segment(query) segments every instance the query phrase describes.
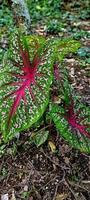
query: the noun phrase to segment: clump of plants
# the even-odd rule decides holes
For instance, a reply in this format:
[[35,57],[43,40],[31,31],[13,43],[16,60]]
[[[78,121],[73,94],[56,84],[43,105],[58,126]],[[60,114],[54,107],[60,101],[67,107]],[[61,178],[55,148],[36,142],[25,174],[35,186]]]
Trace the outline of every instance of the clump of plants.
[[[61,40],[56,38],[47,39],[43,37],[34,35],[26,36],[17,31],[10,36],[10,45],[6,55],[4,59],[4,65],[0,72],[0,124],[1,134],[0,138],[1,150],[3,144],[7,144],[18,132],[22,133],[21,132],[30,128],[36,123],[39,124],[38,120],[39,121],[47,108],[47,118],[49,124],[49,119],[55,123],[57,129],[61,136],[62,136],[74,147],[86,152],[90,152],[90,148],[89,145],[90,141],[90,137],[88,125],[85,125],[88,121],[87,118],[90,114],[87,107],[81,104],[79,100],[74,96],[71,88],[68,82],[67,77],[64,72],[65,70],[60,67],[63,60],[67,54],[71,52],[73,53],[77,51],[81,44],[71,38]],[[51,91],[53,91],[53,85],[57,83],[58,87],[58,93],[63,95],[62,105],[59,105],[54,102],[52,98]],[[41,146],[40,138],[44,135],[43,140],[45,142],[49,133],[47,130],[45,136],[41,131],[36,139],[34,136],[34,141],[36,141],[37,146]],[[85,115],[85,119],[81,118]],[[86,120],[84,124],[82,120]]]
[[64,25],[56,20],[51,20],[51,21],[47,23],[47,25],[45,29],[46,32],[52,34],[56,34],[64,30]]
[[62,2],[58,0],[50,1],[45,0],[47,1],[40,0],[42,1],[37,0],[37,2],[33,1],[35,0],[28,1],[30,0],[26,0],[26,1],[29,11],[31,17],[31,21],[33,22],[37,22],[38,20],[42,20],[44,23],[48,18],[49,17],[51,19],[55,18],[56,19],[61,17],[61,4]]

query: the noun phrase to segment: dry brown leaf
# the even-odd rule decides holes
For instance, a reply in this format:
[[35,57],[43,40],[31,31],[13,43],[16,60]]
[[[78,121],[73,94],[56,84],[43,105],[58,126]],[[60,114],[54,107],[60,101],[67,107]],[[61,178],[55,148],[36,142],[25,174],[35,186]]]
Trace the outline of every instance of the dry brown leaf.
[[56,199],[57,200],[65,200],[67,198],[68,194],[64,193],[60,194],[57,194]]
[[55,152],[56,148],[55,144],[53,142],[49,141],[48,144],[52,152]]

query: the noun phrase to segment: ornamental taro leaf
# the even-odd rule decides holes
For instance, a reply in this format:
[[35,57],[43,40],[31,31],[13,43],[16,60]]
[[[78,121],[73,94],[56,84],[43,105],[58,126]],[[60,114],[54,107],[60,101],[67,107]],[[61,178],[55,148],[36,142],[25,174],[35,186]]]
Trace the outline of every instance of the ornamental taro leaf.
[[[4,142],[6,142],[10,139],[17,133],[28,128],[40,118],[44,111],[48,103],[50,86],[52,82],[52,68],[53,64],[51,63],[49,59],[49,55],[46,49],[46,41],[44,38],[40,37],[32,37],[34,36],[26,37],[24,36],[20,37],[16,34],[11,37],[11,42],[10,49],[8,52],[7,57],[4,63],[4,68],[1,70],[0,75],[0,115],[1,131],[3,136]],[[30,43],[31,40],[31,45]]]
[[[89,126],[90,118],[90,111],[89,107],[84,104],[81,103],[79,98],[80,97],[76,95],[73,88],[69,83],[68,77],[67,70],[61,70],[60,68],[60,75],[62,75],[60,78],[60,89],[61,89],[60,93],[62,97],[62,102],[63,102],[60,106],[53,103],[51,105],[50,112],[50,116],[54,122],[57,129],[60,135],[73,147],[80,150],[80,151],[90,153],[90,124]],[[62,76],[62,81],[61,79]],[[58,65],[57,66],[58,68]],[[57,76],[56,77],[57,79]]]
[[80,150],[80,151],[90,153],[90,130],[89,126],[90,116],[90,110],[85,106],[84,105],[77,102],[75,106],[73,99],[72,101],[72,97],[70,100],[70,104],[65,106],[65,109],[63,106],[59,106],[55,104],[52,104],[51,109],[50,115],[55,124],[56,127],[59,132],[60,135],[73,147]]

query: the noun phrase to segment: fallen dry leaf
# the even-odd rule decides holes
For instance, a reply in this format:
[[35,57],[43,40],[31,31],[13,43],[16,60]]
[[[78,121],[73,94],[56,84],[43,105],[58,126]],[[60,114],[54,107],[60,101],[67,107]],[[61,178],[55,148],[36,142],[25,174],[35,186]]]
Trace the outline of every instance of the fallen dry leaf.
[[56,148],[55,144],[53,142],[49,141],[48,144],[52,152],[55,152]]
[[56,200],[65,200],[67,198],[68,194],[62,193],[63,194],[59,194],[56,196]]

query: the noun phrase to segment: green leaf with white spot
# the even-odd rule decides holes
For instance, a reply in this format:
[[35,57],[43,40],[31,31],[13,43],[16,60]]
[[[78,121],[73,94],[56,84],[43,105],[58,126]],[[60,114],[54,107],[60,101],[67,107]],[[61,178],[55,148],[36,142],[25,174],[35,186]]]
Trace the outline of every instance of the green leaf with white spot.
[[[82,152],[90,153],[90,139],[87,137],[83,135],[79,132],[77,130],[77,132],[71,129],[67,121],[64,116],[65,114],[65,110],[63,106],[59,106],[55,104],[52,104],[50,110],[50,114],[49,112],[50,117],[53,121],[55,125],[57,130],[61,137],[62,137],[73,147],[80,150]],[[86,114],[86,123],[89,124],[90,118],[90,111],[87,107],[82,104],[77,104],[77,108],[80,109],[81,109],[81,117],[85,116]],[[90,128],[88,128],[89,133],[90,132]]]
[[53,76],[52,74],[53,62],[50,62],[49,59],[48,53],[46,47],[46,42],[45,38],[33,36],[24,37],[23,35],[20,39],[17,34],[16,34],[11,37],[11,40],[10,49],[7,54],[7,58],[5,61],[5,65],[3,69],[1,70],[0,75],[0,118],[1,130],[3,137],[4,142],[8,141],[17,133],[31,127],[42,115],[44,112],[49,102],[49,95],[50,87],[52,83]]

